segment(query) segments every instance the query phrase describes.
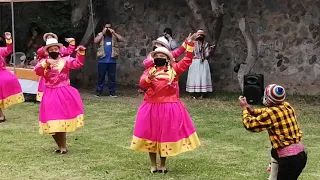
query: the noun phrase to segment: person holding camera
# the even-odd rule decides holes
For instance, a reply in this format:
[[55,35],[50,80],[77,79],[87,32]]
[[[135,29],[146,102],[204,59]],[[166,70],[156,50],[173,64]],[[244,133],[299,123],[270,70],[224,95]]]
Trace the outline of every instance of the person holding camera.
[[113,31],[112,26],[110,22],[106,23],[102,31],[95,37],[94,42],[95,43],[99,43],[99,47],[97,52],[98,64],[98,82],[96,90],[96,96],[98,97],[102,94],[106,73],[108,76],[108,85],[109,93],[110,97],[117,97],[115,93],[116,71],[116,62],[119,56],[119,47],[118,42],[123,42],[124,38],[114,30]]

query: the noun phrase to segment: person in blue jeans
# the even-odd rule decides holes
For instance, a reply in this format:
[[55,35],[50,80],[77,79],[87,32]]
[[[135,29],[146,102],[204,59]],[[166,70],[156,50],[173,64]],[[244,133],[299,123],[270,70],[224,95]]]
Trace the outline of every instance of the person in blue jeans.
[[103,32],[98,33],[94,40],[94,43],[99,43],[99,47],[97,52],[98,64],[98,82],[96,90],[96,96],[100,96],[102,93],[105,80],[105,76],[108,75],[108,83],[109,95],[112,97],[117,97],[115,93],[116,83],[116,62],[119,56],[119,47],[118,42],[123,42],[124,38],[120,35],[115,32],[116,31],[112,29],[111,23],[107,22],[109,23],[106,23],[102,31]]

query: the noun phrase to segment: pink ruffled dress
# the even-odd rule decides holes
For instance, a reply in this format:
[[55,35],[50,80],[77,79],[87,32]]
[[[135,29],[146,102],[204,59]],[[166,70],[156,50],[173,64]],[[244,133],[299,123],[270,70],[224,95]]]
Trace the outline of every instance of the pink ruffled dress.
[[57,59],[59,63],[58,67],[50,67],[46,62],[46,60],[41,61],[36,65],[35,70],[36,74],[42,77],[45,81],[45,89],[40,106],[39,119],[40,134],[53,134],[57,132],[70,132],[74,131],[79,128],[84,126],[84,109],[81,97],[77,89],[70,86],[69,74],[71,69],[77,69],[83,66],[84,62],[85,56],[78,51],[75,59],[69,56],[65,57],[61,57]]

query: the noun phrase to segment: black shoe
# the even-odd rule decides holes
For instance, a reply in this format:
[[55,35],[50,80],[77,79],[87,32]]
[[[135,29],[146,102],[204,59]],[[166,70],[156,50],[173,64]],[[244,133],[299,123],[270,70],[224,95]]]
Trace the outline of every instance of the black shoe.
[[67,150],[63,151],[60,151],[61,154],[65,154],[69,151]]
[[168,170],[166,169],[162,169],[164,170],[158,170],[159,173],[164,173],[164,174],[168,173]]
[[159,171],[155,168],[151,168],[150,171],[150,173],[154,173],[153,174],[158,172]]

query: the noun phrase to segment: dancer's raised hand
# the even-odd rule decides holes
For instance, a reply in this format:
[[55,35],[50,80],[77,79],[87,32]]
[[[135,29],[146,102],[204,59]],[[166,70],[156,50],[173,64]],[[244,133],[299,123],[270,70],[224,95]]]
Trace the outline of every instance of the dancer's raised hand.
[[9,32],[5,32],[5,39],[11,39],[11,33]]
[[247,107],[248,105],[246,98],[246,97],[241,96],[238,98],[240,106],[243,108],[243,107]]
[[252,115],[256,114],[254,113],[254,109],[247,103],[246,97],[240,96],[238,100],[239,100],[239,103],[242,109],[244,110],[248,110],[248,112]]
[[189,42],[188,41],[192,34],[190,32],[188,36],[185,40],[185,42]]
[[200,35],[197,33],[193,33],[195,34],[192,34],[190,38],[189,37],[188,42],[192,42],[196,41],[196,40]]
[[156,74],[155,76],[156,72],[157,71],[153,71],[153,72],[149,74],[148,79],[152,80],[156,78]]
[[83,46],[81,44],[80,47],[79,45],[75,51],[83,51],[87,49]]

